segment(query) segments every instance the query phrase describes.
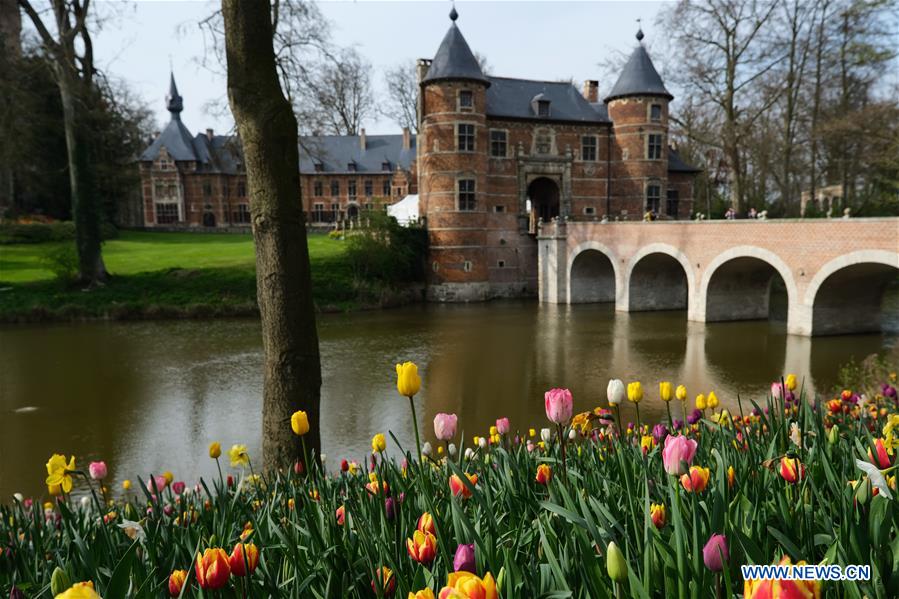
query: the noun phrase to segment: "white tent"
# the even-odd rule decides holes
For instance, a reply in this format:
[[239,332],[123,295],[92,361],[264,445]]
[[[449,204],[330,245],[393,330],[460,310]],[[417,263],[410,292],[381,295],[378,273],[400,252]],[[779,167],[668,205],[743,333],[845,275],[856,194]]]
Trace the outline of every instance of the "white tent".
[[419,196],[416,194],[405,196],[402,200],[387,207],[387,214],[397,219],[398,223],[404,226],[417,223],[419,219]]

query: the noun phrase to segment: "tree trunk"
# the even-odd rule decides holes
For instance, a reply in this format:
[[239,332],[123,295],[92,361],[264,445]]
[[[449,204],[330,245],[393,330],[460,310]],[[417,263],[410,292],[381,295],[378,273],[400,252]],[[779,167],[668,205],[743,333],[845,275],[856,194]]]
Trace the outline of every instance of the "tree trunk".
[[308,450],[320,455],[319,419],[321,372],[305,226],[300,195],[297,123],[290,104],[281,90],[275,64],[269,3],[223,0],[229,102],[237,125],[244,153],[256,252],[257,295],[261,316],[264,356],[263,420],[263,460],[266,468],[288,467],[303,454],[300,439],[292,433],[289,419],[295,410],[305,410],[308,415],[310,430],[305,439]]

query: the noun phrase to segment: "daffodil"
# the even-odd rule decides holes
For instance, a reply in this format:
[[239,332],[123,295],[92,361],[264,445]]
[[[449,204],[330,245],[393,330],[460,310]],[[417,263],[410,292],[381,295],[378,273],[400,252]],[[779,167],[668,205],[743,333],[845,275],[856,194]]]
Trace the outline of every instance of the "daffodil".
[[71,473],[75,471],[75,459],[73,455],[67,464],[64,456],[60,454],[53,454],[46,464],[48,475],[45,482],[49,488],[59,487],[63,493],[67,493],[71,492],[73,486]]
[[249,465],[249,457],[246,445],[240,444],[234,444],[229,451],[230,463],[232,467],[243,467]]
[[892,499],[892,494],[890,490],[889,485],[883,473],[875,465],[856,459],[855,462],[857,467],[867,475],[874,488],[878,489],[883,496],[888,499]]

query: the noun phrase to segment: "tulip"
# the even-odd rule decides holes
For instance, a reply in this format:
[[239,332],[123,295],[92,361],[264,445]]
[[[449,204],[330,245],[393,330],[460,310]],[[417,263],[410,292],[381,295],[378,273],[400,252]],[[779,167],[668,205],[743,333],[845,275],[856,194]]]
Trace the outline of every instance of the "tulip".
[[232,467],[241,467],[249,465],[249,457],[246,445],[238,444],[234,444],[229,451],[230,463]]
[[346,506],[342,505],[336,509],[336,521],[339,526],[343,526],[345,522],[345,507]]
[[179,597],[181,593],[188,574],[186,570],[174,570],[171,574],[168,580],[168,591],[170,597]]
[[66,590],[56,595],[56,599],[101,599],[99,594],[94,590],[94,586],[92,581],[76,583]]
[[710,475],[709,469],[697,466],[691,466],[688,473],[681,475],[681,484],[686,491],[697,493],[704,491],[707,487]]
[[675,391],[675,396],[679,401],[684,402],[687,397],[687,388],[683,385],[678,385]]
[[659,382],[660,397],[663,401],[668,402],[672,399],[672,384],[669,382]]
[[552,477],[552,468],[547,464],[543,463],[538,465],[536,473],[536,482],[543,485],[547,485]]
[[606,560],[607,572],[612,580],[619,583],[627,580],[628,574],[628,565],[625,557],[613,540],[608,546],[606,553]]
[[[784,580],[748,579],[744,581],[743,599],[818,599],[821,595],[821,583],[818,579],[814,581]],[[782,566],[788,566],[792,564],[790,557],[786,555],[778,563]],[[795,565],[805,565],[806,561],[800,561]]]
[[457,424],[457,415],[455,414],[438,413],[434,419],[434,431],[437,439],[443,441],[448,441],[454,438],[456,434]]
[[218,459],[221,455],[221,446],[219,442],[212,442],[209,446],[208,453],[209,451],[209,457],[213,459]]
[[406,363],[396,365],[397,379],[397,388],[400,395],[410,398],[417,394],[420,389],[421,384],[421,380],[418,374],[418,369],[416,364],[412,362],[404,362]]
[[654,426],[652,431],[652,435],[656,443],[661,443],[665,441],[669,435],[667,427],[664,424],[660,423]]
[[676,475],[685,474],[695,455],[697,447],[697,442],[682,435],[674,436],[669,435],[665,440],[662,455],[663,463],[665,471],[671,475]]
[[503,435],[508,434],[510,430],[510,422],[508,418],[504,417],[496,420],[496,430],[498,434]]
[[794,391],[797,386],[797,377],[793,374],[788,374],[785,379],[784,386],[790,391]]
[[727,478],[728,488],[731,489],[734,487],[735,481],[735,471],[733,466],[729,466],[727,470]]
[[173,473],[169,471],[165,471],[162,475],[165,480],[165,486],[169,485],[173,482],[174,478],[174,477]]
[[793,458],[783,457],[780,462],[779,474],[787,483],[795,484],[804,477],[804,465],[800,462],[798,458]]
[[607,399],[610,406],[617,406],[621,404],[626,396],[626,393],[624,383],[619,379],[611,379],[608,384],[607,391]]
[[452,457],[456,456],[457,450],[456,445],[453,443],[449,443],[447,449],[448,454]]
[[89,465],[89,471],[90,477],[94,480],[100,480],[104,479],[107,475],[108,471],[107,466],[102,460],[97,462],[91,462]]
[[293,413],[291,417],[291,427],[294,433],[298,436],[302,436],[308,433],[310,429],[307,413],[301,410]]
[[372,452],[377,453],[384,452],[386,449],[386,439],[384,434],[379,433],[374,435],[371,442]]
[[698,423],[702,418],[702,411],[699,409],[695,409],[687,416],[687,422],[692,425]]
[[51,593],[55,596],[63,593],[67,589],[72,586],[67,572],[58,566],[53,571],[51,575]]
[[414,530],[412,538],[406,540],[406,545],[407,551],[413,560],[422,564],[429,565],[435,559],[437,550],[437,544],[436,537],[429,532],[423,532],[420,530]]
[[198,583],[202,589],[216,590],[224,587],[227,583],[231,572],[228,556],[222,548],[207,548],[202,555],[198,553],[196,560],[196,575]]
[[696,396],[695,403],[696,409],[701,411],[707,409],[708,405],[705,395],[700,394]]
[[877,438],[874,442],[875,453],[873,455],[871,449],[868,449],[868,456],[871,463],[878,466],[882,471],[890,467],[892,461],[890,456],[891,450],[886,447],[882,438]]
[[186,486],[183,481],[179,481],[172,484],[172,491],[177,495],[181,495],[184,491]]
[[571,392],[567,389],[555,388],[545,392],[545,410],[548,420],[558,425],[565,425],[570,421],[572,414],[573,400]]
[[489,571],[482,579],[472,573],[465,571],[461,571],[448,574],[447,583],[441,590],[438,596],[439,599],[498,599],[498,595],[495,581]]
[[407,599],[436,599],[434,593],[430,588],[427,587],[415,592],[409,592]]
[[770,393],[773,399],[777,400],[783,398],[783,387],[780,382],[776,381],[772,383],[770,389]]
[[545,443],[549,443],[552,438],[552,434],[550,428],[542,428],[540,432],[540,436],[541,440]]
[[487,444],[487,439],[483,437],[479,437],[477,443],[479,448],[483,450],[487,448],[488,442]]
[[127,491],[130,490],[131,486],[131,481],[127,479],[122,482],[122,486],[123,490]]
[[259,551],[255,544],[238,542],[234,547],[229,558],[229,562],[231,573],[235,576],[241,577],[253,574],[259,562]]
[[714,391],[710,391],[707,397],[707,407],[710,409],[714,409],[719,406],[719,401]]
[[474,544],[459,544],[455,552],[453,562],[454,571],[456,572],[465,571],[474,574],[476,573],[476,562]]
[[[453,495],[457,497],[461,495],[463,498],[467,498],[471,497],[471,491],[463,482],[458,475],[453,474],[449,480],[450,489]],[[466,474],[467,477],[472,486],[476,485],[478,478],[477,474]]]
[[429,533],[436,536],[436,528],[434,520],[432,516],[429,512],[424,512],[418,519],[416,528],[420,531]]
[[704,564],[710,571],[719,572],[723,569],[724,565],[729,559],[728,545],[724,535],[713,534],[709,539],[702,551]]
[[13,586],[10,591],[9,599],[26,599],[24,594],[17,586]]
[[638,403],[642,400],[643,396],[643,391],[641,383],[638,381],[628,383],[627,388],[627,400],[633,403]]
[[371,587],[377,596],[378,592],[379,588],[382,595],[386,597],[392,596],[396,588],[396,578],[393,572],[390,568],[383,566],[375,573],[375,577],[371,583]]
[[653,524],[658,530],[665,526],[667,520],[666,518],[667,514],[664,504],[651,504],[650,509],[650,518]]

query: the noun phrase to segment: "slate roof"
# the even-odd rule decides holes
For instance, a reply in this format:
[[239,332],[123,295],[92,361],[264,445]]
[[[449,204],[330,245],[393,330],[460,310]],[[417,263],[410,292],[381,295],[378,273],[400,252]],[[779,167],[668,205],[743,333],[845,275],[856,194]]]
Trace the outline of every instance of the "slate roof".
[[423,78],[422,83],[444,80],[469,80],[476,81],[490,85],[489,81],[482,71],[478,62],[461,32],[456,25],[455,20],[459,17],[454,7],[449,15],[453,22],[441,43],[425,77]]
[[365,151],[361,147],[360,136],[340,136],[336,135],[314,136],[301,136],[300,141],[300,173],[316,173],[315,163],[319,161],[322,165],[321,173],[344,173],[351,172],[348,166],[351,162],[355,163],[357,173],[383,173],[382,165],[386,162],[390,162],[390,171],[395,171],[398,166],[403,169],[409,169],[416,156],[416,135],[411,135],[410,149],[403,149],[403,134],[395,135],[366,135]]
[[141,161],[152,161],[158,157],[160,148],[164,146],[172,158],[177,161],[192,161],[197,160],[192,135],[174,112],[173,117],[160,134],[142,154],[140,158]]
[[[669,101],[674,97],[667,91],[661,78],[655,68],[644,46],[640,43],[633,51],[609,95],[604,99],[605,103],[618,98],[636,95],[649,95],[666,97]],[[642,32],[638,34],[638,39],[642,39]]]
[[[610,123],[606,107],[598,104],[590,104],[570,82],[555,82],[497,77],[489,76],[491,85],[486,92],[486,112],[489,117],[591,123]],[[550,101],[550,117],[537,117],[531,101],[541,95],[541,99]]]
[[702,169],[694,166],[689,165],[682,160],[677,151],[669,146],[668,151],[668,172],[693,173],[697,173],[702,171]]

